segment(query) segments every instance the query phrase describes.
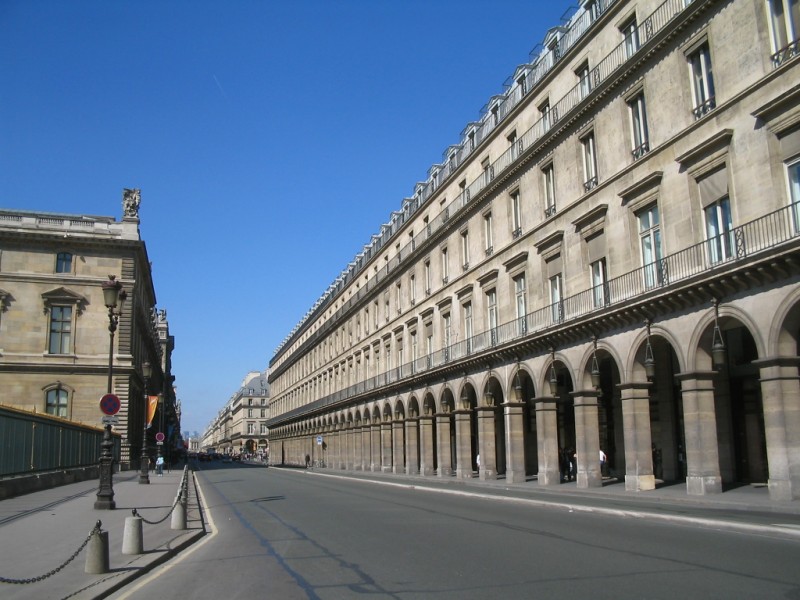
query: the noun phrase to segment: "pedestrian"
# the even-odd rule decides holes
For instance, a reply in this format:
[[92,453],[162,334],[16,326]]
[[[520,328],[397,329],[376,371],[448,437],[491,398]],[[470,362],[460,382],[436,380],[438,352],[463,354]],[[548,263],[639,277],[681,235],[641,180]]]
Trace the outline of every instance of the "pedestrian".
[[163,476],[163,471],[164,459],[163,457],[159,455],[156,460],[156,468],[157,476],[160,476],[159,477]]
[[600,465],[601,477],[605,475],[606,469],[607,456],[606,455],[602,448],[599,451],[599,457]]
[[570,464],[570,468],[569,481],[572,481],[573,479],[577,479],[577,457],[576,452],[574,448],[570,448],[569,452],[568,452]]
[[480,472],[481,462],[480,454],[478,453],[476,456],[476,463],[478,472]]
[[566,448],[561,447],[559,450],[559,460],[560,476],[561,482],[565,482],[569,480],[570,463],[568,455],[568,452]]

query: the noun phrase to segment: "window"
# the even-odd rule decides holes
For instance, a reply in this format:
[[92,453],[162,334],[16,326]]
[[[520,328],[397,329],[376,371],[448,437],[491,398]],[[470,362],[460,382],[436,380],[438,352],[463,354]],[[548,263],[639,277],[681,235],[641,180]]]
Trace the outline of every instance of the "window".
[[556,207],[554,185],[554,168],[552,162],[542,170],[543,176],[545,203],[545,217],[548,218],[554,216],[556,212]]
[[588,62],[584,62],[581,66],[575,73],[579,80],[579,84],[580,98],[583,99],[590,93],[591,89],[590,72]]
[[643,92],[638,94],[632,99],[628,103],[631,119],[631,128],[633,147],[632,154],[635,161],[640,158],[649,151],[649,143],[644,94]]
[[584,190],[587,192],[596,187],[598,182],[595,143],[594,133],[592,131],[581,140],[583,149],[584,183]]
[[247,426],[247,434],[250,435],[255,435],[255,424],[253,423],[248,423]]
[[794,208],[794,219],[795,231],[800,231],[800,159],[787,167],[788,172],[790,201]]
[[517,328],[517,334],[524,334],[527,332],[526,319],[527,310],[526,301],[526,282],[524,274],[523,274],[514,279],[515,289],[516,308]]
[[379,310],[378,303],[377,299],[374,303],[373,310],[373,323],[374,329],[377,333],[378,330],[379,316]]
[[403,347],[402,338],[397,338],[396,343],[397,360],[397,364],[398,368],[402,368],[404,362]]
[[[252,408],[249,408],[248,411],[248,418],[252,418],[254,417],[254,413]],[[252,403],[252,399],[250,399],[250,403]]]
[[444,337],[444,345],[446,349],[450,347],[452,343],[451,315],[449,313],[442,316],[442,322]]
[[512,161],[517,159],[519,154],[518,150],[517,137],[516,131],[514,131],[506,137],[507,139],[511,153],[511,157]]
[[426,296],[431,294],[431,274],[430,261],[426,260],[424,264],[425,289]]
[[528,90],[527,74],[523,74],[518,77],[517,82],[518,86],[520,90],[520,95],[523,96],[527,94]]
[[261,423],[260,426],[260,435],[264,436],[268,434],[268,429],[266,424],[265,423]]
[[487,312],[488,326],[490,330],[491,338],[491,343],[494,344],[497,342],[497,327],[498,323],[497,300],[496,290],[491,290],[486,293],[487,301]]
[[442,279],[442,283],[446,285],[449,281],[448,251],[446,247],[441,248],[441,257]]
[[369,307],[365,308],[365,316],[364,320],[365,326],[365,335],[369,335],[369,330],[370,332],[369,326],[370,322],[369,315]]
[[463,270],[466,272],[469,268],[469,263],[470,259],[469,252],[469,232],[465,229],[461,234],[461,251]]
[[64,389],[57,388],[47,391],[46,396],[46,414],[67,418],[68,414],[68,392]]
[[780,66],[785,60],[798,54],[798,47],[797,40],[800,33],[800,0],[768,0],[767,4],[769,12],[773,54],[772,59],[774,67]]
[[645,284],[648,288],[663,284],[663,275],[660,262],[662,258],[660,235],[659,211],[656,204],[638,213],[639,231]]
[[481,163],[481,167],[483,172],[484,185],[488,185],[492,178],[492,168],[489,161],[489,158],[485,158]]
[[605,257],[590,264],[591,274],[591,279],[593,302],[594,308],[599,308],[604,306],[608,303],[607,284],[607,275]]
[[384,305],[384,310],[385,322],[389,323],[390,317],[390,307],[389,294],[387,293],[385,298]]
[[551,125],[550,103],[547,101],[540,105],[539,108],[540,115],[542,126],[542,133],[546,132],[550,129]]
[[464,331],[465,339],[467,343],[467,351],[469,352],[471,349],[473,333],[473,325],[472,306],[471,302],[467,302],[467,303],[463,305],[464,313]]
[[493,228],[492,215],[490,211],[484,215],[484,226],[485,248],[485,252],[487,257],[492,255],[493,251]]
[[266,416],[266,410],[265,408],[261,408],[260,411],[260,416],[261,418],[265,418]]
[[67,252],[58,252],[56,259],[56,273],[72,273],[72,254]]
[[597,0],[591,0],[585,4],[585,10],[589,13],[590,17],[590,21],[593,22],[602,14],[602,8],[601,3]]
[[715,107],[715,92],[714,88],[710,53],[707,41],[701,45],[698,49],[688,56],[691,78],[694,107],[692,111],[696,119],[701,118]]
[[413,307],[416,303],[416,282],[415,275],[411,274],[409,279],[410,297],[410,302]]
[[521,218],[520,195],[519,191],[517,190],[511,194],[511,207],[512,235],[514,239],[520,237],[522,233]]
[[396,286],[396,310],[398,314],[402,312],[402,291],[401,284],[398,282]]
[[562,306],[562,277],[560,273],[550,277],[549,281],[551,309],[552,318],[554,323],[560,323],[563,317]]
[[734,247],[732,229],[733,229],[729,198],[724,197],[704,209],[706,225],[706,236],[709,247],[709,258],[712,264],[732,258]]
[[626,58],[629,58],[638,50],[639,46],[638,30],[635,16],[624,23],[620,28],[624,38],[625,52]]
[[418,356],[417,335],[417,331],[413,331],[410,333],[411,343],[411,360],[415,362]]
[[71,350],[72,317],[73,310],[71,306],[57,306],[55,305],[50,308],[50,322],[48,352],[50,354],[69,354]]

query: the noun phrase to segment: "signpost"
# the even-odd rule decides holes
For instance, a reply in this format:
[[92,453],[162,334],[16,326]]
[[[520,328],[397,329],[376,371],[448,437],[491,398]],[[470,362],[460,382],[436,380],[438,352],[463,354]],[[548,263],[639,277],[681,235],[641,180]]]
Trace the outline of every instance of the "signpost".
[[319,434],[316,438],[316,442],[318,446],[321,446],[323,442],[323,437],[320,435]]
[[112,416],[117,414],[121,407],[121,403],[119,397],[114,394],[108,393],[101,397],[100,402],[100,409],[105,415]]

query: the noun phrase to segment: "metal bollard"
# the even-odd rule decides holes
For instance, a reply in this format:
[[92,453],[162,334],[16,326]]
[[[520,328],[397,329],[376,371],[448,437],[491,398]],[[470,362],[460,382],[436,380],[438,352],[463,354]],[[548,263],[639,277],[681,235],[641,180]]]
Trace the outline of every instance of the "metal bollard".
[[85,564],[85,573],[92,574],[103,574],[109,572],[109,551],[108,532],[100,530],[101,522],[97,521],[97,529],[90,538],[87,547],[87,554]]
[[122,554],[127,555],[134,555],[143,554],[143,519],[137,514],[136,509],[132,509],[133,516],[125,518],[125,522],[122,546]]

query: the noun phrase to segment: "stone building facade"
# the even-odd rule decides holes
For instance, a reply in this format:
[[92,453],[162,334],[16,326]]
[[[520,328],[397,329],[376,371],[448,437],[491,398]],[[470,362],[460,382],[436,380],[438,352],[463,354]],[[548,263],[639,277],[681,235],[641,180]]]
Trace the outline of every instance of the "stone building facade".
[[211,451],[222,454],[244,454],[267,456],[269,451],[269,431],[267,424],[269,417],[269,394],[268,371],[254,371],[247,374],[240,387],[232,396],[208,426],[203,435],[202,448],[207,451]]
[[[121,467],[137,466],[145,433],[145,392],[141,364],[148,361],[153,367],[149,383],[149,395],[164,395],[153,422],[170,425],[179,433],[180,407],[174,395],[171,359],[175,339],[170,334],[165,311],[156,311],[156,298],[146,246],[139,233],[139,190],[125,190],[122,221],[109,217],[19,211],[0,209],[0,391],[0,403],[34,412],[45,413],[76,422],[101,427],[100,398],[106,393],[109,380],[110,326],[109,309],[105,306],[102,286],[113,274],[126,294],[113,343],[112,391],[122,401],[114,431],[121,436]],[[155,428],[147,432],[147,445],[155,455]]]
[[607,454],[606,475],[619,478],[630,491],[652,490],[658,481],[685,482],[687,494],[712,494],[738,484],[765,484],[776,501],[800,498],[800,387],[797,337],[800,332],[800,77],[798,4],[787,0],[585,0],[569,21],[550,30],[530,62],[517,67],[503,93],[490,99],[477,122],[470,123],[437,164],[280,345],[270,363],[272,462],[302,464],[306,454],[330,468],[489,479],[559,485],[564,453],[575,454],[579,487],[602,486],[599,452]]

